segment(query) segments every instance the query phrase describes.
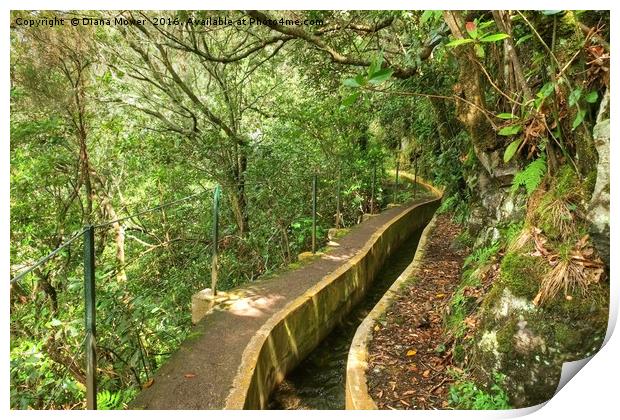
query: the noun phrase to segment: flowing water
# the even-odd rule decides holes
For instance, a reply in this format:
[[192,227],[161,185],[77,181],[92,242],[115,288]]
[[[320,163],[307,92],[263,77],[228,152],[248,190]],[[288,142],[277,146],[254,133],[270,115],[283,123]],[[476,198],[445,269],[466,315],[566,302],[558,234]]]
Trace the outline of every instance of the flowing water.
[[283,382],[272,394],[269,406],[272,409],[345,409],[345,379],[346,365],[350,344],[359,325],[387,290],[412,261],[418,244],[422,229],[413,234],[394,254],[389,257],[375,279],[365,297],[325,339],[296,369],[291,372]]

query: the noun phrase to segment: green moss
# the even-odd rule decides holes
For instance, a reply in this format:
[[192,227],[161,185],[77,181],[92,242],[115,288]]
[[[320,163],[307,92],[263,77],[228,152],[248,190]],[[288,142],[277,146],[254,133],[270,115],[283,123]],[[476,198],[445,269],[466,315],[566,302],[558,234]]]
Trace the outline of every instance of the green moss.
[[518,321],[516,318],[512,318],[497,330],[498,351],[502,353],[512,353],[514,350],[514,337],[518,330]]
[[333,236],[332,240],[337,240],[342,238],[347,235],[350,231],[352,229],[348,228],[338,228],[340,229],[335,229],[331,232],[333,232]]
[[561,319],[578,321],[584,319],[607,323],[609,295],[609,287],[605,282],[598,283],[590,285],[585,293],[577,293],[573,295],[571,300],[565,299],[564,294],[559,294],[543,308]]
[[564,165],[559,169],[558,174],[553,184],[554,184],[550,191],[556,198],[562,198],[580,191],[582,187],[582,185],[574,170],[568,165]]
[[589,200],[595,188],[597,176],[597,171],[594,169],[589,172],[586,176],[583,183],[583,188],[586,195],[586,199],[588,199]]
[[577,352],[583,350],[583,341],[584,339],[582,331],[566,324],[561,323],[555,326],[554,331],[555,340],[564,350],[572,353]]
[[458,364],[462,364],[465,360],[465,350],[462,344],[455,344],[453,348],[453,357],[454,361]]
[[534,211],[534,224],[543,230],[544,234],[554,243],[573,242],[579,239],[578,234],[585,227],[584,223],[577,215],[583,212],[578,208],[586,195],[587,187],[585,183],[581,181],[570,165],[564,165],[560,169],[549,189],[540,199]]
[[486,295],[482,307],[483,313],[486,314],[494,307],[501,297],[503,293],[504,287],[502,284],[498,283],[494,284]]
[[540,258],[516,253],[507,253],[503,259],[501,265],[501,281],[502,285],[509,288],[513,295],[531,300],[535,297],[538,292],[540,284],[540,280],[544,274],[544,268],[546,264],[543,264]]

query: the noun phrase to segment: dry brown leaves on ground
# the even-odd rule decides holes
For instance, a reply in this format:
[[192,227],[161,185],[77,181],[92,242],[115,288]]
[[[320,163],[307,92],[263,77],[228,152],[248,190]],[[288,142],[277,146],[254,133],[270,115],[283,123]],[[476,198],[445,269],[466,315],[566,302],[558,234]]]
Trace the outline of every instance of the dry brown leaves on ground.
[[[414,274],[416,281],[402,291],[402,295],[395,301],[388,311],[385,318],[375,329],[369,350],[368,384],[370,393],[380,409],[427,409],[446,408],[449,386],[452,380],[446,369],[451,366],[451,353],[445,349],[443,323],[443,315],[448,304],[460,281],[460,274],[465,251],[453,249],[451,245],[454,239],[459,233],[459,227],[452,222],[448,216],[442,215],[437,218],[435,227],[431,233],[427,247],[427,252],[419,272]],[[476,323],[474,319],[470,319],[466,322]]]

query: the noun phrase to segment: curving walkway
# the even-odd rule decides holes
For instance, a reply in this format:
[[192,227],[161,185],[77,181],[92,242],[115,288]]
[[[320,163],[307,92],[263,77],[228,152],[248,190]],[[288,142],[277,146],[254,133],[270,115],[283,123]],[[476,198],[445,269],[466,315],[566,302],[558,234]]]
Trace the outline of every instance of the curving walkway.
[[391,208],[354,227],[351,232],[339,241],[339,246],[302,268],[260,281],[247,288],[236,290],[237,298],[217,308],[194,327],[190,337],[157,372],[152,385],[142,391],[129,406],[135,409],[224,409],[235,383],[239,368],[248,365],[242,363],[242,355],[261,327],[274,315],[318,283],[326,276],[343,266],[364,247],[380,227],[422,203],[437,200],[425,198],[403,206]]

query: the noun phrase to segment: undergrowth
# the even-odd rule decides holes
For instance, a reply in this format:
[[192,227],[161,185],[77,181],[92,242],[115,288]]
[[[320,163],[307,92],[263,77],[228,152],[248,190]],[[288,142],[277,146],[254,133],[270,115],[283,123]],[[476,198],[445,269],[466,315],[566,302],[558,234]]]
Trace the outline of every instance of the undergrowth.
[[449,402],[452,407],[457,409],[476,410],[496,410],[511,409],[509,402],[508,396],[502,387],[505,376],[499,373],[494,373],[494,381],[490,386],[488,391],[481,389],[473,382],[469,380],[463,380],[458,382],[450,387],[449,396]]

